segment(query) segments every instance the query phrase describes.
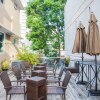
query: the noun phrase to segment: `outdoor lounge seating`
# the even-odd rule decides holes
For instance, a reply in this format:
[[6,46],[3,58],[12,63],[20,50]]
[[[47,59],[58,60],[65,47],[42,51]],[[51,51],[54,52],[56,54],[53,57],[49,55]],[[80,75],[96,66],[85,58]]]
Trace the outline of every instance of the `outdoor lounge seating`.
[[7,73],[7,71],[3,71],[0,76],[3,84],[4,86],[5,91],[6,89],[6,100],[7,100],[8,96],[9,95],[10,95],[9,100],[11,100],[11,95],[24,94],[24,100],[25,100],[25,95],[26,91],[25,90],[25,86],[12,86],[11,82],[17,82],[15,81],[10,81],[10,79]]
[[49,86],[47,87],[47,91],[48,95],[62,95],[62,100],[65,100],[66,99],[65,94],[67,87],[68,84],[71,77],[71,75],[70,71],[67,71],[64,78],[63,83],[62,81],[62,86]]

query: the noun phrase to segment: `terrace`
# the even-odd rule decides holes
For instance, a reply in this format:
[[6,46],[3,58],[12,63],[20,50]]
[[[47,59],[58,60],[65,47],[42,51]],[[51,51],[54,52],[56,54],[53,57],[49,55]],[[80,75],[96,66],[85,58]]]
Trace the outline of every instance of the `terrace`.
[[[53,28],[55,29],[52,29],[57,31],[51,31],[51,37],[56,37],[51,39],[52,38],[45,39],[44,37],[47,36],[48,32],[49,32],[47,26],[45,30],[41,30],[41,23],[40,25],[40,29],[39,27],[35,28],[39,30],[37,30],[38,35],[35,31],[34,33],[34,28],[39,25],[37,25],[37,19],[34,23],[29,23],[32,32],[35,37],[35,39],[39,40],[37,45],[37,40],[35,44],[33,41],[33,48],[35,45],[35,47],[39,46],[39,49],[44,46],[44,43],[48,43],[48,47],[45,45],[48,48],[44,49],[46,50],[51,54],[50,57],[55,55],[55,57],[62,56],[61,53],[60,55],[61,50],[65,52],[63,55],[64,57],[67,54],[71,56],[72,52],[77,54],[72,57],[76,59],[77,55],[82,58],[82,61],[77,61],[80,62],[79,68],[79,72],[75,73],[71,73],[72,75],[70,81],[68,81],[68,84],[65,95],[66,95],[66,100],[100,100],[100,60],[100,56],[98,56],[98,60],[96,56],[96,55],[100,54],[100,51],[98,52],[97,53],[93,52],[93,55],[95,54],[95,64],[93,61],[89,62],[88,61],[91,57],[92,56],[87,55],[83,54],[84,53],[88,53],[89,55],[89,52],[84,51],[85,49],[80,52],[79,51],[75,51],[76,46],[72,51],[72,44],[78,44],[74,42],[75,35],[75,31],[77,28],[80,32],[81,28],[84,32],[84,39],[82,38],[83,39],[76,38],[76,41],[77,42],[77,40],[85,40],[81,42],[81,43],[86,42],[86,36],[88,32],[87,31],[85,32],[85,28],[87,30],[90,20],[88,19],[90,14],[92,16],[96,15],[97,20],[94,18],[98,25],[100,25],[100,15],[98,11],[100,1],[94,0],[80,0],[76,1],[72,0],[67,0],[61,16],[65,15],[65,20],[62,16],[60,20],[59,19],[59,23],[62,20],[66,21],[60,25],[60,28],[59,25]],[[20,16],[20,10],[24,10],[20,0],[8,0],[10,1],[5,0],[1,0],[0,3],[0,11],[1,15],[0,26],[0,38],[1,36],[0,43],[0,75],[2,74],[1,70],[3,70],[3,66],[1,64],[2,60],[6,58],[11,62],[14,60],[19,60],[21,57],[20,61],[21,60],[27,60],[30,65],[34,65],[38,62],[37,60],[39,56],[39,55],[35,54],[33,58],[33,50],[31,53],[29,49],[27,50],[24,48],[24,44],[27,44],[29,47],[29,40],[28,44],[24,42],[28,41],[20,41],[21,37],[25,37],[24,34],[25,36],[27,32],[26,23],[26,16],[24,11],[22,15],[24,17],[21,19],[22,23],[22,35],[20,38],[20,20],[19,22]],[[3,85],[2,81],[0,76],[0,99],[1,100],[7,100],[6,97],[6,92]],[[58,5],[58,11],[54,11],[51,15],[51,10],[46,16],[45,10],[44,12],[45,14],[41,16],[41,12],[39,16],[44,17],[46,17],[42,19],[48,18],[49,13],[50,13],[51,18],[48,19],[52,19],[52,15],[55,16],[55,12],[57,14],[60,19],[59,9],[61,4],[59,2]],[[61,96],[57,95],[48,95],[46,91],[47,100],[62,100]],[[17,80],[12,69],[12,67],[9,67],[11,68],[7,71],[11,81],[16,80],[17,82]],[[24,100],[24,96],[21,94],[17,94],[19,95],[13,95],[10,100]],[[89,43],[97,43],[93,46],[97,46],[95,49],[99,48],[98,43],[99,45],[100,41],[96,42],[93,41],[98,40],[100,39],[92,39],[88,35],[88,39],[94,40]],[[85,80],[88,82],[88,86],[86,83],[85,85],[81,84],[76,84],[78,80],[79,77],[79,80],[83,79],[81,82]],[[98,96],[88,95],[92,89],[96,92],[98,92]],[[33,93],[33,95],[38,94],[40,94],[36,92],[26,92],[25,99],[25,100],[29,100],[31,99],[27,99],[27,95]],[[22,47],[23,49],[21,55],[19,54],[17,56],[19,56],[17,59],[16,54],[17,51],[19,53],[19,48]],[[22,82],[22,84],[17,84],[20,86],[25,86],[25,87],[27,91],[27,82]],[[34,67],[33,70],[32,69],[30,74],[33,78],[32,74],[33,72],[37,73],[38,72],[42,73],[44,71],[34,71],[35,69]],[[48,20],[43,20],[43,22],[47,24],[43,26],[50,25],[51,27],[52,20],[48,24]],[[59,73],[61,67],[66,67],[61,64],[58,68],[57,66],[56,72]],[[30,20],[35,21],[34,19],[38,16],[31,15],[32,17],[27,22],[30,22]],[[19,65],[16,67],[19,67],[21,72],[24,72],[21,65],[16,62]],[[63,31],[58,29],[63,29],[64,25],[63,25],[65,22],[65,32],[62,32]],[[70,72],[72,69],[70,68],[74,65],[72,64],[71,63],[67,70],[70,69]],[[65,41],[63,41],[62,33],[65,33],[64,38],[65,36]],[[44,50],[39,52],[39,54],[41,53],[41,57],[43,57],[42,53],[44,54]],[[54,85],[58,86],[58,84],[53,83],[49,83],[49,85]],[[34,11],[30,10],[33,12],[36,11],[36,13],[41,10],[40,9],[38,10],[37,11],[35,7]],[[67,71],[64,71],[64,75],[61,77],[63,77],[61,81],[63,81],[64,76],[66,72]],[[98,33],[96,37],[99,37],[99,33],[99,31],[95,33]],[[13,86],[17,85],[16,81],[15,83],[14,81]],[[55,48],[51,48],[53,47],[52,45],[58,46]],[[86,63],[84,58],[88,58],[88,59]],[[47,90],[47,86],[45,83],[45,90]],[[93,31],[91,27],[90,31],[93,33],[94,29]],[[40,37],[40,33],[43,33],[43,37],[42,35]],[[47,74],[46,70],[44,76],[46,75],[48,75]],[[34,37],[29,37],[33,40]],[[45,70],[40,67],[37,67],[43,70]],[[43,75],[38,73],[37,76],[41,75]],[[79,23],[79,27],[77,27],[78,22]],[[48,77],[44,77],[46,81],[47,78]],[[8,7],[6,5],[12,5]],[[36,5],[38,9],[40,7]],[[82,22],[84,24],[84,28],[82,24]],[[27,51],[25,51],[23,55],[23,50]],[[44,8],[46,6],[43,6],[43,10]],[[98,26],[96,29],[100,28]],[[93,47],[90,51],[94,49]],[[83,55],[79,54],[77,53],[83,53],[81,54]],[[92,57],[94,60],[94,55]],[[28,1],[26,0],[21,0],[24,1]],[[60,33],[61,31],[61,36],[60,37]],[[34,99],[37,100],[41,100],[39,99]],[[58,21],[57,19],[57,23],[58,25]],[[46,41],[44,42],[44,40],[48,40]],[[65,42],[65,46],[64,44],[63,42]],[[75,80],[76,78],[77,76],[77,80]],[[49,9],[52,8],[51,6]],[[59,32],[56,34],[54,33]],[[44,98],[43,96],[40,97]],[[93,20],[90,21],[93,22]],[[58,45],[55,44],[58,43]],[[10,8],[10,13],[9,11]],[[30,36],[33,34],[29,35]],[[17,64],[13,65],[14,66]],[[9,95],[8,98],[9,100]],[[32,97],[31,100],[33,99]],[[59,50],[58,49],[59,46]],[[91,51],[90,54],[91,55]]]
[[[76,84],[75,77],[76,79],[77,74],[72,74],[72,76],[68,85],[66,92],[66,100],[100,100],[100,96],[90,96],[92,95],[88,96],[88,90],[86,90],[86,85],[82,85]],[[1,100],[5,100],[6,98],[6,96],[3,84],[2,83],[0,79],[0,98]],[[61,97],[62,96],[56,95],[47,95],[47,100],[62,100]],[[11,99],[14,100],[20,100],[18,99],[23,100],[24,100],[23,95],[13,95]],[[13,72],[12,71],[8,71],[9,76],[11,80],[16,80],[16,79]],[[57,74],[59,72],[59,68],[57,68]],[[26,84],[24,83],[21,84],[22,86]],[[12,84],[15,85],[16,85],[16,83]],[[52,84],[50,85],[54,85],[56,84]],[[99,87],[100,89],[100,85],[99,83]]]

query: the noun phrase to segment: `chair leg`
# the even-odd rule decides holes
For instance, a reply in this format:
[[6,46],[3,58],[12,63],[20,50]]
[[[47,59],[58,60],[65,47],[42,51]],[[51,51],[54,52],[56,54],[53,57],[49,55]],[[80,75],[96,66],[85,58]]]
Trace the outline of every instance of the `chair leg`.
[[90,94],[89,95],[89,90],[88,93],[88,98]]
[[11,93],[9,99],[10,100],[11,100]]
[[58,82],[59,84],[60,87],[60,82]]
[[25,93],[24,95],[24,100],[25,100]]
[[66,96],[64,92],[64,96],[63,94],[64,98],[64,100],[66,100]]
[[17,85],[18,87],[18,83],[17,81]]
[[61,100],[63,100],[63,95],[59,95],[61,96]]
[[8,97],[6,93],[6,100],[7,100],[7,96]]

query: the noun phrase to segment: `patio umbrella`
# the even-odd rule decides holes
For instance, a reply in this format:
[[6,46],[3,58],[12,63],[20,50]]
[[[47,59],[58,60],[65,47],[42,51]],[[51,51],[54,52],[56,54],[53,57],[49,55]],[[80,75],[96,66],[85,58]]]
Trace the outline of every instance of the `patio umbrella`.
[[[72,53],[82,53],[82,62],[83,60],[83,53],[85,52],[86,48],[86,35],[85,28],[80,21],[79,26],[76,31],[76,34],[74,44],[73,46]],[[82,66],[82,77],[81,82],[77,82],[83,84],[84,84],[83,81],[83,64]]]
[[[86,44],[86,53],[90,55],[95,55],[95,64],[97,64],[97,59],[96,55],[99,55],[100,53],[100,42],[99,33],[99,29],[97,24],[97,20],[94,14],[92,13],[91,12],[90,18],[88,30],[88,32]],[[94,92],[98,91],[97,90],[97,80],[98,74],[97,69],[97,65],[95,65],[95,81],[96,79],[95,87],[95,91]]]
[[74,43],[72,51],[72,53],[84,53],[86,49],[86,35],[85,28],[80,21],[79,27],[77,29]]

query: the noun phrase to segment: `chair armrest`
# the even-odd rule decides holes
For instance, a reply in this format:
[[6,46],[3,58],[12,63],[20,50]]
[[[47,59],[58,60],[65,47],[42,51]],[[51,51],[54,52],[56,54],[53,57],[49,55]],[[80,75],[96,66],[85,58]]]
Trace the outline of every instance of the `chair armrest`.
[[25,77],[31,77],[31,75],[24,75],[20,76],[24,78]]
[[17,80],[12,80],[14,81],[10,81],[13,82],[20,82]]
[[11,86],[14,87],[21,87],[25,88],[25,86]]
[[7,86],[9,87],[4,87],[4,89],[7,89],[13,87],[11,86]]
[[62,88],[66,89],[68,87],[58,86],[51,86],[47,85],[47,87],[55,87]]
[[61,82],[63,81],[55,80],[47,80],[48,83],[60,82]]
[[14,81],[10,81],[13,82],[23,82],[20,80],[16,80]]
[[50,77],[61,79],[61,77],[51,76],[47,76]]
[[5,89],[13,87],[21,87],[25,88],[25,86],[7,86],[9,87],[4,87]]

